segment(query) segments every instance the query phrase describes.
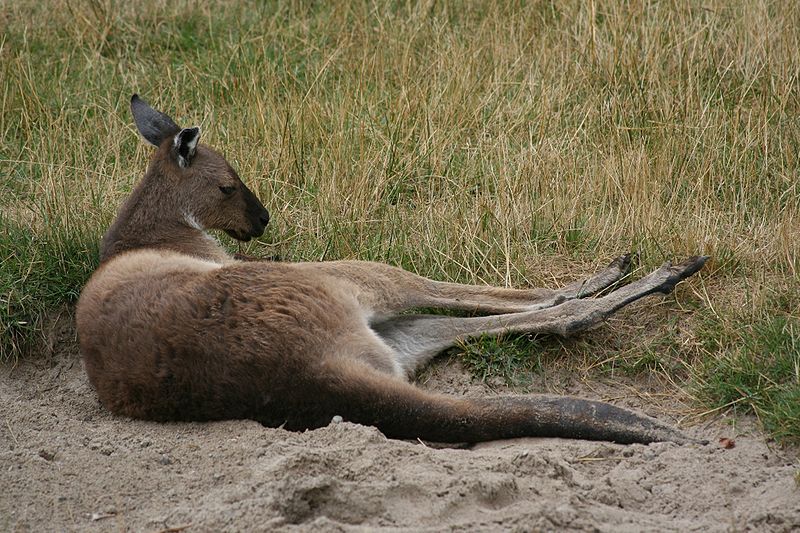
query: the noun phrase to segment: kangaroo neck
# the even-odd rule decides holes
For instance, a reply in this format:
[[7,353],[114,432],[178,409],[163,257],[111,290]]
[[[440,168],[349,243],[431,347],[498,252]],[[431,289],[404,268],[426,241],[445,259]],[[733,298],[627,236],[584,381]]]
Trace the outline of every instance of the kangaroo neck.
[[179,224],[169,227],[164,227],[145,233],[141,232],[136,226],[126,226],[122,224],[110,229],[103,238],[100,249],[100,261],[105,262],[120,253],[140,249],[149,249],[168,250],[217,262],[229,262],[231,258],[214,237],[204,231]]
[[226,262],[232,260],[215,238],[210,235],[190,216],[180,210],[178,204],[168,191],[160,191],[158,176],[153,176],[153,172],[149,171],[141,183],[122,206],[115,220],[102,239],[100,249],[100,261],[104,262],[122,252],[140,249],[153,249],[168,250],[218,262]]

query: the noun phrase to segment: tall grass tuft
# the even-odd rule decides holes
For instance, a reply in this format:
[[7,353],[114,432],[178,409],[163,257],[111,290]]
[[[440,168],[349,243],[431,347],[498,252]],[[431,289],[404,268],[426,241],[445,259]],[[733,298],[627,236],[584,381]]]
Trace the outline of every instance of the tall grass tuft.
[[694,390],[704,403],[718,409],[732,408],[736,410],[755,413],[767,429],[776,437],[800,441],[800,317],[787,311],[798,309],[797,292],[791,292],[775,304],[784,306],[784,312],[763,313],[748,320],[721,320],[717,317],[709,317],[700,328],[703,332],[704,346],[708,353],[695,368]]

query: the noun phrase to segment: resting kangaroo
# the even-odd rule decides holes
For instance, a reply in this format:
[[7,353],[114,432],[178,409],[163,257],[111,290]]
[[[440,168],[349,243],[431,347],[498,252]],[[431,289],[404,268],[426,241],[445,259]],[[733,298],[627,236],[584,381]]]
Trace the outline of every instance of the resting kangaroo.
[[[424,391],[407,382],[407,378],[436,354],[464,339],[507,332],[572,334],[597,324],[625,305],[653,293],[669,293],[677,283],[701,269],[706,257],[693,257],[677,265],[666,264],[645,277],[598,298],[586,298],[618,282],[629,268],[630,256],[621,256],[592,278],[556,290],[540,289],[523,290],[464,285],[430,280],[384,264],[350,261],[311,263],[243,262],[230,257],[205,230],[217,228],[244,242],[263,233],[269,213],[220,154],[199,142],[200,128],[182,128],[134,94],[130,103],[138,130],[156,149],[145,175],[120,210],[101,243],[101,264],[82,291],[77,310],[78,334],[86,371],[102,402],[112,412],[131,417],[161,421],[251,418],[269,426],[298,430],[326,426],[337,414],[347,421],[375,426],[389,437],[447,442],[472,442],[527,436],[552,436],[620,442],[692,441],[679,431],[652,418],[602,402],[555,396],[507,396],[479,399],[447,396]],[[447,308],[479,312],[485,316],[458,317],[401,313],[417,308]]]

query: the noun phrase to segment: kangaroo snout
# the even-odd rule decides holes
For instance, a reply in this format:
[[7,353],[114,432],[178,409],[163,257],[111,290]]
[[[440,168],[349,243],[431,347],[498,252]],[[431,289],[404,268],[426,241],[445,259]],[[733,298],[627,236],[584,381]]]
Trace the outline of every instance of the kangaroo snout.
[[246,234],[247,238],[240,240],[247,240],[259,237],[263,234],[270,219],[269,213],[254,193],[247,189],[246,199],[248,206],[247,212],[250,223],[250,229]]
[[263,208],[261,213],[258,216],[258,221],[259,225],[256,231],[258,236],[262,235],[265,229],[269,222],[270,218],[269,212],[264,208]]

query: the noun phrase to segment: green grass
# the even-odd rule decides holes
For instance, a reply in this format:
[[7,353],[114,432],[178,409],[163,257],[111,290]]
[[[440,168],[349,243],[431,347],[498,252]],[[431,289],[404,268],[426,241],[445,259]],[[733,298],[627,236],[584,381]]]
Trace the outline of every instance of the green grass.
[[[105,0],[37,2],[23,0],[0,4],[0,330],[0,359],[31,355],[47,315],[73,302],[96,263],[97,243],[120,203],[144,171],[149,151],[133,128],[127,100],[134,91],[184,124],[202,124],[205,141],[221,149],[271,210],[273,221],[265,237],[242,248],[245,253],[298,260],[356,258],[386,261],[437,279],[519,286],[552,285],[583,275],[624,250],[639,250],[645,270],[675,256],[703,253],[714,257],[703,273],[663,305],[644,308],[648,330],[629,330],[621,320],[567,345],[577,365],[610,372],[671,374],[709,406],[750,406],[775,435],[796,435],[797,380],[790,363],[779,355],[796,345],[777,342],[772,358],[756,357],[771,338],[793,338],[799,306],[766,301],[798,281],[800,229],[800,93],[800,4],[757,0],[693,2],[351,2],[117,2]],[[536,369],[528,354],[560,349],[549,341],[478,341],[465,356],[478,376],[512,376]]]
[[768,431],[776,437],[800,440],[800,317],[781,314],[765,314],[753,321],[739,321],[733,324],[724,324],[718,319],[710,319],[706,326],[705,338],[709,355],[696,367],[695,388],[701,400],[710,406],[720,408],[732,407],[740,411],[754,412]]
[[526,387],[529,383],[531,374],[541,369],[542,346],[535,339],[524,335],[515,335],[504,337],[483,337],[462,343],[456,350],[458,358],[471,373],[478,379],[485,381],[492,379],[500,379],[504,384],[519,387]]
[[0,279],[0,324],[4,348],[11,354],[24,353],[35,347],[35,339],[41,332],[42,320],[47,313],[77,300],[82,285],[97,264],[97,245],[93,236],[86,236],[79,231],[66,231],[57,220],[43,232],[36,234],[0,216],[0,271],[4,274]]

